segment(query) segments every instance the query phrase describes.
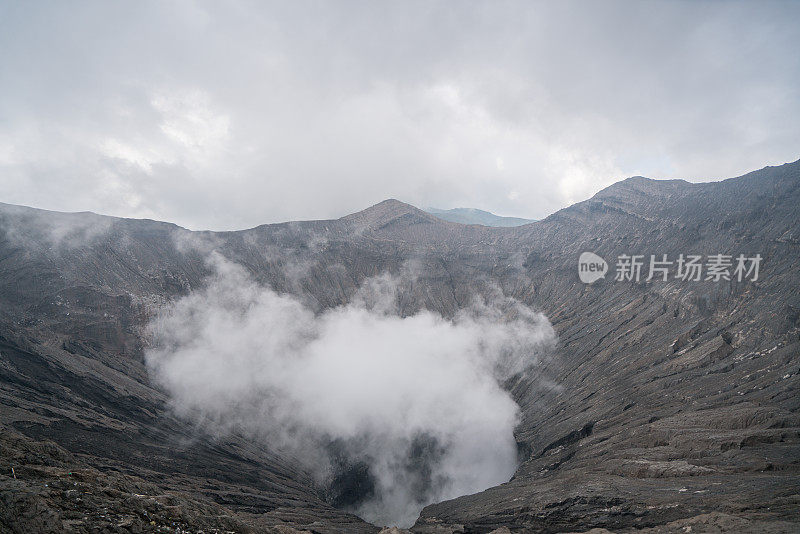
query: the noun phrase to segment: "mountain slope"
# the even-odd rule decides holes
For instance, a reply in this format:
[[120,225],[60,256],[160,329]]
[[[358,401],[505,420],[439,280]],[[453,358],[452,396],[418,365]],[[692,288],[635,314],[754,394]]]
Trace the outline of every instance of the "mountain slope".
[[[800,194],[800,165],[794,163],[718,183],[688,184],[637,179],[621,182],[586,201],[557,213],[530,228],[528,235],[516,237],[523,243],[532,243],[525,265],[535,274],[526,294],[544,309],[560,336],[560,350],[541,372],[560,387],[537,390],[526,384],[513,385],[524,411],[518,439],[530,445],[528,457],[510,483],[479,494],[427,507],[417,527],[422,532],[429,525],[465,525],[468,531],[488,525],[538,530],[641,527],[663,524],[714,511],[755,518],[778,517],[797,519],[798,435],[798,336],[800,301],[798,242]],[[577,256],[588,249],[609,260],[623,254],[677,254],[758,253],[765,257],[762,274],[756,283],[617,282],[607,279],[588,287],[573,276]],[[742,524],[738,530],[762,531],[765,526]]]
[[[174,417],[164,394],[151,384],[143,362],[144,325],[162,303],[202,287],[211,270],[207,260],[213,250],[244,267],[260,284],[297,296],[317,311],[349,302],[366,279],[385,272],[401,274],[397,298],[403,316],[426,308],[451,317],[477,294],[505,293],[546,312],[559,336],[557,352],[532,376],[513,378],[507,385],[523,411],[516,437],[524,460],[511,482],[485,492],[426,507],[414,530],[486,532],[504,525],[512,530],[549,531],[664,525],[723,511],[757,531],[761,521],[797,521],[800,444],[798,384],[800,161],[721,182],[700,184],[630,178],[539,222],[512,229],[454,224],[392,199],[342,219],[266,225],[238,232],[190,232],[167,223],[49,212],[0,204],[0,410],[3,454],[17,471],[0,473],[0,524],[32,525],[36,516],[56,530],[101,521],[150,525],[143,512],[160,513],[158,522],[174,516],[157,500],[166,494],[177,496],[187,526],[242,531],[288,525],[324,533],[378,530],[326,503],[327,492],[294,462],[240,436],[217,438]],[[588,287],[576,278],[578,255],[588,249],[610,263],[620,254],[761,254],[764,259],[758,282],[614,282],[613,275]],[[69,482],[81,483],[93,497],[82,504],[64,493]],[[93,510],[108,506],[110,520],[87,512],[90,501]],[[119,493],[104,495],[105,486]]]

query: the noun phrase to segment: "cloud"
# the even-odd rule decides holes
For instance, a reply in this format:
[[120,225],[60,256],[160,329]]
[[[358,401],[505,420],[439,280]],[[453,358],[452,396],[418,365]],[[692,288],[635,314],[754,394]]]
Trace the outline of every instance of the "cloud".
[[215,271],[206,288],[171,303],[149,326],[152,344],[145,357],[152,376],[169,393],[174,410],[217,433],[242,432],[296,458],[327,488],[332,501],[378,524],[411,525],[424,504],[481,490],[508,480],[516,468],[517,452],[513,431],[518,419],[518,407],[500,384],[511,376],[531,371],[554,344],[555,336],[546,317],[500,294],[490,300],[476,299],[473,305],[449,320],[427,310],[403,318],[396,313],[396,281],[385,275],[367,282],[350,304],[316,314],[299,300],[257,285],[242,268],[213,253],[211,261]]
[[286,220],[338,217],[392,196],[420,206],[472,206],[510,215],[540,218],[631,174],[697,180],[724,178],[797,158],[800,77],[798,5],[786,2],[738,3],[544,3],[532,2],[458,3],[262,3],[243,0],[224,6],[202,2],[158,2],[46,4],[15,3],[0,7],[0,85],[0,186],[2,201],[63,210],[89,210],[116,215],[166,219],[193,229],[233,229]]

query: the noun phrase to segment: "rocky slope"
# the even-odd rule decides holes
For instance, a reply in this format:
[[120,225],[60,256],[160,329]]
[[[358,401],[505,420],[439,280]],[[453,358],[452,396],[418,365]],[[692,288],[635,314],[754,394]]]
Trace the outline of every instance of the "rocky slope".
[[[428,506],[413,529],[418,532],[489,532],[497,528],[535,532],[652,528],[676,532],[694,524],[729,530],[792,529],[800,519],[800,419],[797,396],[800,338],[800,161],[717,183],[698,184],[630,178],[540,222],[512,229],[453,224],[392,199],[342,219],[267,225],[239,232],[190,232],[166,223],[44,211],[0,204],[0,418],[3,454],[0,469],[0,526],[13,532],[157,531],[162,528],[214,531],[268,531],[290,527],[318,532],[373,532],[379,529],[329,505],[334,488],[319,487],[296,463],[242,437],[212,437],[171,415],[164,395],[149,382],[143,359],[143,326],[162,303],[202,286],[211,269],[205,260],[213,249],[248,269],[261,284],[299,296],[317,311],[347,302],[365,279],[386,272],[400,274],[399,310],[407,315],[425,307],[449,316],[497,284],[505,293],[544,311],[559,334],[558,349],[533,375],[510,380],[507,386],[523,409],[517,437],[523,461],[511,482],[478,494]],[[577,258],[583,251],[595,251],[612,265],[620,254],[744,254],[764,257],[758,281],[613,281],[613,274],[589,286],[577,280]]]
[[[528,457],[511,482],[486,492],[427,507],[417,525],[422,532],[437,524],[479,532],[501,525],[514,529],[553,531],[600,526],[612,529],[653,526],[713,511],[759,520],[797,518],[800,449],[797,386],[799,341],[798,228],[800,201],[797,163],[714,184],[659,182],[635,178],[618,183],[589,200],[558,213],[530,229],[519,241],[533,244],[525,262],[533,280],[524,295],[547,313],[560,335],[559,353],[542,372],[561,387],[537,390],[524,383],[512,385],[525,411],[518,438],[530,447]],[[568,275],[582,250],[591,250],[608,259],[624,254],[735,253],[761,253],[765,260],[758,282],[614,282],[607,279],[587,287]]]

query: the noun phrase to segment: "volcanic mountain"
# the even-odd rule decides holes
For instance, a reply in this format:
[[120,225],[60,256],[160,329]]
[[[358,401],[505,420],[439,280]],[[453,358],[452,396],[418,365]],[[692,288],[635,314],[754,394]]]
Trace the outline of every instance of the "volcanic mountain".
[[[679,532],[689,531],[784,532],[800,529],[800,394],[800,161],[717,182],[699,184],[631,177],[545,219],[524,226],[499,228],[448,222],[400,201],[388,200],[343,219],[272,224],[235,232],[191,232],[169,223],[108,217],[87,213],[58,213],[0,203],[0,529],[4,532],[147,532],[151,531],[256,532],[377,532],[379,528],[340,508],[342,487],[321,485],[292,458],[240,433],[216,435],[173,413],[166,391],[154,384],[145,364],[146,325],[164,304],[203,288],[213,271],[207,259],[213,252],[242,267],[259,285],[299,298],[318,313],[351,302],[364,282],[383,273],[398,273],[413,261],[415,277],[399,286],[396,306],[404,317],[425,309],[452,318],[477,296],[499,291],[545,313],[558,335],[558,345],[533,376],[520,374],[503,384],[522,410],[515,434],[521,462],[511,481],[479,493],[425,506],[412,532],[564,532],[603,528],[614,531]],[[646,280],[649,256],[718,255],[762,257],[758,279]],[[607,260],[612,272],[592,285],[578,279],[578,256],[588,250]],[[616,258],[641,254],[646,262],[640,280],[614,280]]]
[[476,224],[495,227],[510,227],[519,226],[533,222],[535,220],[515,217],[511,217],[499,216],[489,212],[473,208],[465,208],[441,209],[428,207],[425,211],[447,221],[465,224]]

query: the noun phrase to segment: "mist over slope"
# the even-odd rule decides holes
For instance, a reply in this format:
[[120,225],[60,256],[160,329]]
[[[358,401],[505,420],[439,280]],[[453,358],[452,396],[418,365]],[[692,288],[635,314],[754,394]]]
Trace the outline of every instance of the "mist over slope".
[[[409,474],[430,481],[442,473],[462,489],[495,482],[463,480],[467,469],[446,467],[465,458],[499,462],[496,474],[520,458],[509,483],[425,507],[412,529],[417,532],[483,532],[504,526],[514,531],[556,531],[664,525],[735,524],[738,531],[763,531],[765,523],[797,522],[800,437],[798,388],[800,341],[800,163],[796,162],[716,183],[694,184],[638,178],[626,180],[544,220],[512,229],[452,224],[392,199],[342,219],[267,225],[239,232],[189,232],[170,224],[0,206],[0,394],[3,456],[15,467],[16,478],[0,472],[0,521],[5,528],[65,530],[107,524],[174,527],[269,532],[281,525],[321,532],[375,532],[379,529],[349,512],[367,513],[364,488]],[[588,250],[611,262],[622,254],[762,254],[764,263],[758,281],[602,281],[586,286],[577,278],[577,257]],[[485,350],[477,339],[492,331],[498,348],[540,343],[506,327],[520,321],[548,328],[526,310],[541,310],[558,336],[558,344],[521,373],[499,374],[462,357]],[[417,399],[401,404],[386,389],[495,406],[502,417],[484,424],[477,409],[461,422],[425,413],[419,428],[435,438],[391,449],[382,444],[414,442],[413,425],[385,425],[385,410],[424,411]],[[394,358],[397,387],[340,371],[373,365],[375,328],[410,359]],[[466,438],[449,442],[454,463],[437,471],[397,468],[397,457],[446,457],[437,445],[455,436]],[[294,415],[256,392],[282,386],[315,425],[295,425]],[[319,463],[290,438],[318,431],[334,438]],[[461,371],[421,389],[427,374],[410,372],[422,367],[441,377],[440,357]],[[424,502],[456,495],[426,484],[395,502],[424,495]],[[498,457],[463,448],[475,442],[501,444]],[[272,446],[266,427],[287,435],[284,451]],[[394,463],[384,477],[365,478],[366,468]],[[285,360],[269,340],[290,346],[296,358]],[[437,353],[425,337],[454,341]],[[304,373],[314,380],[278,379],[266,367],[293,377]],[[164,496],[170,494],[185,512],[178,518]],[[335,402],[354,389],[358,406]],[[259,370],[255,354],[271,354],[270,365]],[[472,392],[460,391],[451,379],[476,384]],[[282,320],[286,326],[276,338],[268,326]],[[80,483],[81,501],[68,491]]]

